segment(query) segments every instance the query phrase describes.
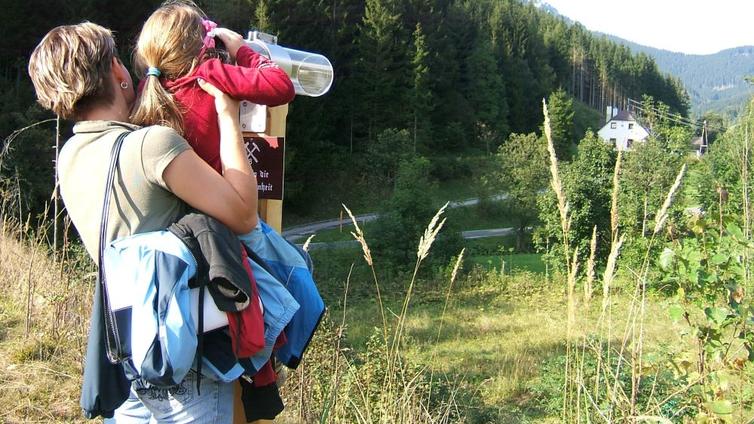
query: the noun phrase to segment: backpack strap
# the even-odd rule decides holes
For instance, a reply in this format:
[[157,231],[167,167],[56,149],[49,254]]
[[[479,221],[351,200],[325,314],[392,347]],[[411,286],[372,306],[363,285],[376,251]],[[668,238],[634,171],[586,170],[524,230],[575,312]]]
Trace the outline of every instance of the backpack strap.
[[108,172],[105,183],[105,189],[100,226],[98,253],[98,283],[99,281],[105,320],[105,333],[106,351],[108,358],[111,363],[118,363],[125,359],[123,353],[120,341],[118,327],[109,301],[109,297],[107,292],[106,277],[103,258],[106,241],[107,227],[109,215],[109,209],[114,182],[115,171],[123,141],[130,131],[123,131],[117,138],[112,147]]

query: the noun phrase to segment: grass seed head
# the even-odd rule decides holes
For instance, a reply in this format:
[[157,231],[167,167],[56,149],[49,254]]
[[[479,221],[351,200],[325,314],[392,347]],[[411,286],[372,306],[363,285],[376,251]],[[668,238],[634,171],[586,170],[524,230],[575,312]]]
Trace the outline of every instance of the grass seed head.
[[350,234],[358,241],[362,248],[363,256],[365,260],[369,266],[373,266],[373,262],[370,249],[369,248],[364,237],[363,231],[360,228],[356,219],[350,210],[343,203],[342,206],[346,211],[353,223],[356,231]]
[[313,234],[309,236],[305,242],[302,247],[303,250],[307,252],[309,251],[309,247],[312,240],[316,235],[317,234]]
[[686,164],[684,164],[681,169],[676,178],[674,183],[670,189],[666,197],[664,202],[656,215],[656,224],[653,233],[654,235],[658,234],[664,225],[667,219],[668,215],[667,213],[669,208],[680,185],[686,170]]
[[558,164],[558,160],[556,154],[552,137],[552,133],[546,100],[543,99],[544,128],[550,160],[551,186],[556,195],[563,233],[565,237],[570,229],[569,208],[561,181],[559,177]]
[[612,237],[614,240],[617,236],[618,222],[618,205],[619,183],[619,178],[621,170],[622,151],[619,150],[617,156],[613,177],[613,188],[611,196],[611,231]]
[[461,262],[462,263],[465,251],[465,248],[463,248],[460,253],[457,259],[451,274],[451,278],[450,281],[451,283],[455,281]]
[[430,249],[437,235],[444,225],[446,218],[443,218],[440,222],[440,218],[449,204],[448,201],[444,206],[440,208],[430,222],[424,233],[421,237],[417,251],[417,256],[419,261],[424,260],[428,255]]

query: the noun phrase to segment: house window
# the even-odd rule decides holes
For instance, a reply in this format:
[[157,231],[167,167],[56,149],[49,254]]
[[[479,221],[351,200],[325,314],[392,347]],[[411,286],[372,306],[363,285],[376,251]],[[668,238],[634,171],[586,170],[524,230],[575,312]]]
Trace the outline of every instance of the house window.
[[629,131],[631,128],[632,130],[634,125],[633,123],[629,123],[628,126]]
[[616,129],[617,127],[617,123],[615,122],[611,122],[611,124],[610,128],[612,129]]
[[612,145],[616,145],[617,140],[615,139],[617,138],[610,138],[610,142]]
[[631,148],[633,143],[634,143],[634,140],[632,139],[628,139],[627,142],[627,148]]

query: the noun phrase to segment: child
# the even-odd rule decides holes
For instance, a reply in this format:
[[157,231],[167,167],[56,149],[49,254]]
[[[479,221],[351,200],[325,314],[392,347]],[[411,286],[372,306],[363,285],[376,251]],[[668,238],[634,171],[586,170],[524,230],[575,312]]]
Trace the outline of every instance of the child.
[[[171,127],[184,136],[199,156],[219,173],[224,173],[220,157],[220,136],[215,109],[215,100],[199,87],[197,80],[203,79],[234,98],[264,105],[275,106],[290,102],[295,95],[293,84],[285,72],[268,59],[258,54],[246,45],[240,35],[227,29],[215,27],[194,4],[187,2],[168,2],[158,9],[146,21],[140,34],[134,54],[135,68],[142,75],[141,90],[130,122],[140,125],[160,124]],[[274,387],[276,376],[269,362],[254,376],[254,391],[250,392],[255,404],[265,404],[270,409],[259,412],[257,406],[253,413],[262,414],[261,418],[271,419],[282,407],[275,387],[272,394],[267,388]],[[235,352],[239,358],[248,357],[255,350],[250,345],[241,356],[235,344],[241,343],[245,336],[233,338]],[[240,327],[257,329],[256,317],[261,316],[261,310],[246,314],[252,325],[241,324]],[[219,59],[223,52],[215,48],[216,38],[222,42],[233,65]],[[229,315],[232,336],[237,325]],[[277,342],[285,343],[285,334],[281,332]],[[252,301],[248,310],[258,306]],[[270,310],[265,305],[265,317]]]
[[[216,28],[215,24],[205,18],[200,10],[190,3],[171,2],[164,5],[152,14],[146,22],[139,37],[134,55],[135,68],[144,77],[131,121],[136,124],[145,125],[161,124],[171,127],[183,135],[199,156],[217,171],[221,173],[219,132],[213,97],[202,90],[197,82],[200,77],[234,98],[264,105],[275,106],[290,102],[295,94],[292,82],[285,72],[268,59],[247,47],[239,34],[224,28]],[[236,65],[228,64],[217,58],[219,51],[215,47],[216,37],[225,45],[231,62],[235,61]]]

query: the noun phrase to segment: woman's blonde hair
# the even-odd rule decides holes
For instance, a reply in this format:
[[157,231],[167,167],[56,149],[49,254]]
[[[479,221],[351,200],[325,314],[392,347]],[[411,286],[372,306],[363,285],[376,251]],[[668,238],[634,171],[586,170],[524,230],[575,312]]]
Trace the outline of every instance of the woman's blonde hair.
[[[145,126],[158,124],[168,126],[181,133],[183,129],[182,109],[171,92],[164,88],[158,79],[162,77],[173,80],[189,74],[198,64],[202,53],[205,31],[202,20],[206,15],[194,4],[187,1],[173,1],[165,3],[151,15],[145,23],[139,36],[134,55],[134,65],[137,73],[146,79],[130,120],[134,123]],[[152,67],[159,69],[160,77],[151,73],[147,76],[147,70]]]
[[36,91],[38,102],[44,107],[66,119],[78,120],[82,114],[95,106],[112,104],[114,93],[110,78],[112,59],[118,55],[111,30],[89,22],[75,25],[59,26],[49,31],[34,50],[30,58],[28,71]]

